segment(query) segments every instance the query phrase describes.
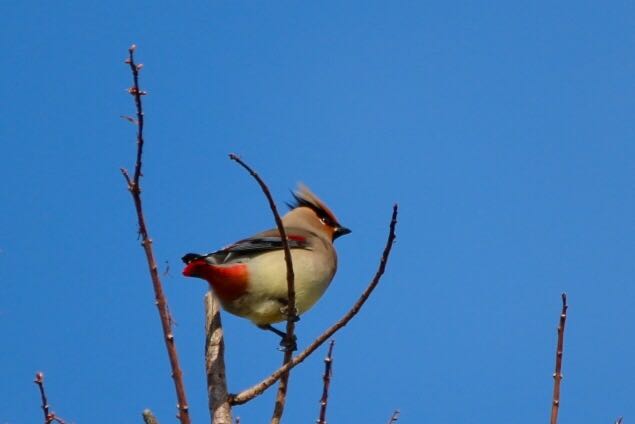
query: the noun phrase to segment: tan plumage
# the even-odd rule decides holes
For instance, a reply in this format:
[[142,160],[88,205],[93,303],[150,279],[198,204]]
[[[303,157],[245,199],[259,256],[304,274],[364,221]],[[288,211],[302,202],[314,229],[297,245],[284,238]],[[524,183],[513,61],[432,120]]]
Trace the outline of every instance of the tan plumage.
[[[202,278],[208,281],[218,296],[225,310],[233,314],[246,318],[263,327],[287,319],[283,312],[288,299],[287,290],[286,267],[280,234],[277,229],[271,229],[206,255],[188,254],[183,259],[187,265],[182,273],[187,276]],[[337,256],[332,242],[338,237],[351,231],[340,225],[332,211],[303,184],[293,193],[296,201],[289,212],[282,219],[290,246],[295,277],[296,306],[300,315],[310,309],[325,292],[337,269]]]

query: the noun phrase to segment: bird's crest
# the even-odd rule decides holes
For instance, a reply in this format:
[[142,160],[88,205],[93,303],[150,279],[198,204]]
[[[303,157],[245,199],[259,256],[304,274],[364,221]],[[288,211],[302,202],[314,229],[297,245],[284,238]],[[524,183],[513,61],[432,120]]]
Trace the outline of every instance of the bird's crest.
[[319,218],[324,219],[327,224],[333,227],[339,226],[338,220],[330,209],[326,206],[322,200],[317,197],[314,193],[312,193],[308,187],[301,183],[300,182],[295,192],[292,193],[295,200],[293,203],[286,203],[292,209],[300,207],[307,207],[313,210],[317,214]]

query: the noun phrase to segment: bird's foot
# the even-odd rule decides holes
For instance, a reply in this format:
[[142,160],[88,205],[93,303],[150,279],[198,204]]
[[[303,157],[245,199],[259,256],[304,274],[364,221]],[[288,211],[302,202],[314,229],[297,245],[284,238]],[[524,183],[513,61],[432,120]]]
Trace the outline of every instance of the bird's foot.
[[276,328],[269,324],[266,324],[262,325],[258,325],[259,328],[268,331],[270,331],[276,334],[282,338],[286,338],[287,334],[284,332]]
[[297,338],[294,334],[291,340],[286,333],[282,338],[280,342],[280,345],[279,350],[285,352],[293,352],[298,350],[297,347]]
[[258,325],[258,327],[264,330],[271,331],[277,335],[281,338],[279,350],[287,352],[288,351],[297,351],[297,337],[294,335],[290,341],[287,333],[276,328],[269,324],[264,325]]

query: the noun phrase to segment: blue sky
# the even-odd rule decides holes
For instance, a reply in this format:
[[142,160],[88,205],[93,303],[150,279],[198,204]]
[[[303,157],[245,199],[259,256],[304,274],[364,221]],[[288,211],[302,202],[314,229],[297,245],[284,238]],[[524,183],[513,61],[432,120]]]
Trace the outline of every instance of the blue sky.
[[[568,292],[570,305],[566,338],[560,422],[611,422],[618,416],[635,417],[633,381],[635,377],[635,325],[630,312],[635,301],[634,144],[635,6],[630,2],[395,2],[188,2],[23,2],[0,4],[1,94],[5,104],[0,119],[0,206],[0,333],[0,424],[36,423],[42,419],[33,375],[42,369],[54,410],[71,422],[140,422],[139,412],[149,406],[165,424],[175,415],[173,390],[143,252],[137,242],[133,206],[118,168],[133,166],[135,128],[119,117],[133,112],[129,71],[123,63],[128,45],[138,43],[147,118],[144,193],[146,213],[159,262],[171,266],[165,281],[194,422],[208,421],[203,362],[203,282],[181,277],[179,259],[184,252],[210,250],[274,225],[263,197],[252,179],[226,156],[235,151],[260,172],[280,202],[289,199],[289,190],[302,180],[324,199],[353,233],[337,241],[341,267],[326,296],[299,322],[299,344],[304,346],[348,309],[374,272],[386,236],[392,203],[400,204],[398,239],[384,280],[361,314],[336,336],[329,422],[386,422],[395,408],[402,410],[400,422],[536,422],[548,420],[560,293]],[[241,319],[225,315],[230,390],[239,391],[266,376],[282,360],[274,338]],[[308,422],[317,419],[324,348],[292,375],[286,422]],[[235,411],[245,423],[263,422],[272,414],[272,392]]]

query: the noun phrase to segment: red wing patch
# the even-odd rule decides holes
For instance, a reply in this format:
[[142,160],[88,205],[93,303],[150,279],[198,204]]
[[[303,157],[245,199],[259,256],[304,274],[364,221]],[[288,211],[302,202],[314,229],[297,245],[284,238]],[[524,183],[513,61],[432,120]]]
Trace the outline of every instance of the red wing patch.
[[296,241],[300,243],[304,243],[306,242],[306,238],[302,236],[296,235],[289,235],[286,237],[290,240]]
[[203,260],[198,260],[192,262],[185,267],[182,275],[205,279],[213,288],[215,292],[222,301],[231,301],[237,299],[246,292],[248,283],[248,270],[246,264],[221,265],[222,266],[212,265]]

